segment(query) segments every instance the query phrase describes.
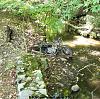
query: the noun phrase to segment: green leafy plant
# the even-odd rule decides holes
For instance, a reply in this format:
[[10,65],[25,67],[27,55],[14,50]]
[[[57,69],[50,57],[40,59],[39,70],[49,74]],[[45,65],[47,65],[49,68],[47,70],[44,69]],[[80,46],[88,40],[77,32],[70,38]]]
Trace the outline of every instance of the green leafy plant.
[[49,38],[54,38],[57,34],[61,33],[64,29],[65,23],[64,25],[63,21],[70,20],[75,16],[76,16],[76,15],[81,8],[85,8],[83,10],[90,13],[98,13],[100,11],[100,7],[99,0],[83,0],[85,1],[79,0],[55,0],[57,1],[48,0],[48,2],[46,3],[41,2],[43,1],[39,2],[32,1],[20,0],[1,0],[0,3],[0,9],[3,10],[5,9],[7,11],[11,11],[11,13],[20,17],[26,18],[25,17],[35,21],[36,22],[44,29],[44,33],[47,37],[47,38],[51,39]]

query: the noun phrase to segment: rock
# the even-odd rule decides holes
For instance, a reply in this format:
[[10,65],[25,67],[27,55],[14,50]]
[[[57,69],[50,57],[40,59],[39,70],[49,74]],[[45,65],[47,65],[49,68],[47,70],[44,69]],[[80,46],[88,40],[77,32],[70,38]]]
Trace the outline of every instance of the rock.
[[74,92],[78,92],[80,88],[77,84],[75,86],[74,84],[71,88],[72,91]]
[[47,93],[46,89],[39,89],[39,93],[40,93],[47,96]]
[[2,61],[4,60],[0,59],[0,65],[4,62]]
[[20,92],[21,89],[24,88],[25,83],[21,83],[19,84],[18,85],[18,91]]
[[22,67],[17,67],[16,69],[17,71],[15,72],[19,73],[23,73],[24,72],[24,68]]
[[23,90],[19,92],[19,98],[17,99],[29,99],[29,96],[32,96],[33,93],[34,92],[28,89],[24,90]]
[[33,79],[31,77],[27,77],[26,80],[27,81],[29,81]]
[[56,54],[56,52],[57,48],[53,47],[49,47],[48,49],[47,47],[47,54]]
[[18,75],[17,78],[17,80],[15,81],[19,82],[21,80],[25,80],[25,75]]
[[66,58],[72,58],[73,54],[71,49],[70,48],[66,46],[62,46],[62,50],[63,52],[66,56]]

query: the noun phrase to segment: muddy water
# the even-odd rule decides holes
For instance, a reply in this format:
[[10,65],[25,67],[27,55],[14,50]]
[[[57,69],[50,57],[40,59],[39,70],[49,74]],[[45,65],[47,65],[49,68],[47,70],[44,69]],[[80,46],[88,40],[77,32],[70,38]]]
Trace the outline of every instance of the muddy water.
[[[100,41],[98,41],[91,39],[85,38],[80,36],[76,36],[74,40],[68,41],[63,42],[64,45],[68,45],[72,48],[73,52],[73,59],[71,60],[64,60],[62,56],[56,57],[53,58],[49,57],[49,69],[47,69],[46,74],[47,75],[46,78],[47,88],[49,96],[53,96],[57,97],[62,96],[60,97],[66,96],[70,96],[71,99],[99,99],[100,97]],[[80,88],[80,90],[77,94],[71,95],[71,86],[76,85],[74,84],[78,84]]]

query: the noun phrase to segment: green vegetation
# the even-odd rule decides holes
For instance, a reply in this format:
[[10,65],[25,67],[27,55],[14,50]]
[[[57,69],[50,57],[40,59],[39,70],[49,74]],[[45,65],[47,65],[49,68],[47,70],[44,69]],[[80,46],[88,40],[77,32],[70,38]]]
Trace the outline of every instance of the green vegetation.
[[86,1],[78,0],[66,0],[68,1],[62,0],[55,0],[57,1],[48,0],[48,2],[47,3],[40,1],[36,1],[36,2],[33,0],[29,1],[23,0],[1,0],[0,5],[0,9],[2,10],[9,11],[10,13],[26,19],[28,18],[35,21],[38,25],[39,23],[39,27],[43,28],[44,32],[47,36],[47,38],[53,37],[60,33],[62,33],[63,30],[64,32],[64,26],[65,24],[62,22],[68,20],[68,21],[73,19],[75,17],[80,16],[80,15],[85,13],[89,14],[97,15],[96,13],[99,13],[100,9],[99,0],[84,0]]
[[[18,88],[19,93],[23,91],[31,91],[28,95],[31,93],[33,97],[47,97],[57,98],[61,97],[63,99],[93,99],[94,96],[99,97],[100,91],[100,87],[98,86],[100,83],[100,65],[99,67],[100,61],[100,40],[99,42],[100,36],[100,0],[0,0],[0,11],[1,15],[0,20],[1,24],[0,29],[0,61],[3,65],[7,67],[5,73],[7,69],[16,68],[16,76]],[[78,39],[74,42],[75,36],[80,35],[80,34],[85,37],[93,38],[91,43],[86,46],[82,46],[82,36],[78,42]],[[7,37],[6,35],[9,31],[4,32],[7,25],[11,28],[13,32],[12,34],[12,38],[9,43],[6,41]],[[52,41],[57,37],[61,37],[64,44],[61,45],[60,47]],[[69,54],[68,51],[71,51],[69,47],[65,45],[72,45],[73,55],[72,60],[69,59],[67,55]],[[80,88],[79,92],[74,93],[71,87],[76,85]],[[43,53],[40,49],[42,43],[45,45],[43,51],[48,50],[47,52],[51,52],[51,54]],[[59,51],[57,55],[52,54],[52,52],[57,52],[55,51]],[[49,45],[53,45],[49,49],[45,49]],[[90,38],[84,43],[89,43]],[[64,52],[62,52],[62,46],[64,46]],[[41,42],[46,38],[46,42]],[[30,89],[35,92],[33,94]],[[77,41],[81,46],[78,46]],[[43,43],[50,44],[46,45]],[[34,49],[38,49],[38,51]],[[1,72],[0,75],[1,77]]]

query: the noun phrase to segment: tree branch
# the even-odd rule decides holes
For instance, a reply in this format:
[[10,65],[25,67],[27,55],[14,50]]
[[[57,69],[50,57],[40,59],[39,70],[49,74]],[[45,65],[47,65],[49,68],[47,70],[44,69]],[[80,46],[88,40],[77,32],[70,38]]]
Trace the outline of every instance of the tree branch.
[[97,68],[97,65],[93,64],[90,64],[83,67],[84,68],[79,69],[77,75],[78,75],[80,71],[84,70],[86,68],[90,67],[92,65],[92,66],[96,66]]
[[[82,29],[87,30],[89,28],[79,27],[72,24],[67,21],[65,21],[65,25],[66,24],[74,28],[75,29]],[[100,28],[92,28],[95,30],[100,30]]]

